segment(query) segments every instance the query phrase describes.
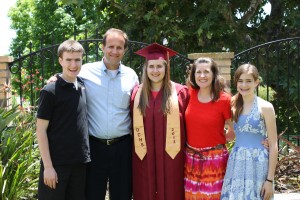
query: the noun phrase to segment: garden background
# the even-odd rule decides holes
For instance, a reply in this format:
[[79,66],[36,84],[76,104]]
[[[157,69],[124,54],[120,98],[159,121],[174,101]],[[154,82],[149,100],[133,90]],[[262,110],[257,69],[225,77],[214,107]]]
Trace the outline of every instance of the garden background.
[[[17,60],[26,55],[32,56],[35,51],[51,46],[53,51],[59,43],[68,38],[82,39],[95,38],[100,38],[107,29],[112,27],[119,28],[128,33],[130,40],[139,42],[143,45],[154,42],[169,46],[179,52],[184,57],[191,53],[222,52],[233,52],[238,53],[257,45],[280,39],[298,37],[300,36],[300,10],[298,0],[244,0],[214,1],[204,0],[200,1],[186,0],[175,1],[167,0],[113,0],[109,1],[95,0],[17,0],[15,6],[10,9],[9,16],[12,21],[12,27],[16,32],[16,36],[13,40],[10,47],[10,56]],[[1,199],[35,199],[39,166],[39,155],[35,139],[35,113],[38,93],[47,78],[55,71],[60,70],[56,62],[51,64],[52,69],[47,70],[49,60],[45,59],[45,70],[42,77],[40,65],[31,65],[31,59],[23,62],[24,66],[18,66],[19,61],[12,66],[12,81],[6,85],[2,84],[3,91],[12,91],[11,101],[12,105],[10,109],[0,109],[0,156],[1,160],[0,171],[0,183]],[[298,82],[292,82],[285,87],[296,89],[288,92],[288,96],[297,100],[292,105],[278,104],[278,111],[284,110],[291,106],[296,112],[296,116],[289,116],[290,112],[285,113],[290,119],[293,130],[287,138],[284,131],[280,131],[279,147],[280,151],[275,183],[277,193],[294,192],[300,192],[299,176],[300,172],[299,124],[299,40],[296,40],[294,61],[296,66],[295,71]],[[259,92],[266,99],[284,98],[274,85],[270,84]],[[96,52],[97,56],[86,57],[85,62],[98,59],[102,52]],[[173,78],[182,80],[184,73],[176,73]],[[99,43],[90,43],[87,48],[96,50],[101,48],[93,48]],[[266,13],[264,5],[271,5],[270,13]],[[280,79],[277,84],[282,85],[286,84],[286,79]],[[281,128],[291,124],[281,123]],[[290,73],[287,69],[279,73]],[[32,90],[36,91],[32,97]],[[41,57],[49,58],[43,54]],[[232,70],[236,69],[233,64]],[[273,93],[278,95],[268,95]]]

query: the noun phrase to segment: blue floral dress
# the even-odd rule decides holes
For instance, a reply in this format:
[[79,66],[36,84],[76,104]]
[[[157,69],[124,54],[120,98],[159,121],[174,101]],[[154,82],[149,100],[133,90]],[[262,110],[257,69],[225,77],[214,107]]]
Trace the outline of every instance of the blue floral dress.
[[234,129],[236,136],[236,142],[230,154],[222,189],[221,200],[256,200],[263,199],[260,195],[261,188],[267,177],[268,169],[268,150],[265,149],[261,143],[266,137],[266,127],[259,108],[258,103],[263,100],[256,96],[250,111],[248,114],[239,116],[237,123],[234,123]]

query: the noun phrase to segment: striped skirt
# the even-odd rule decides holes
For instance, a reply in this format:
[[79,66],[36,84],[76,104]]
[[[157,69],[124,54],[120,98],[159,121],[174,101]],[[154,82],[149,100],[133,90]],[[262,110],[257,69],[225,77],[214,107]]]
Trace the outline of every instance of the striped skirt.
[[227,149],[224,144],[223,148],[218,149],[214,149],[213,147],[202,148],[198,148],[186,147],[185,154],[185,175],[184,179],[185,193],[185,200],[219,200],[222,188],[223,180],[226,171],[226,167],[228,158],[228,153]]

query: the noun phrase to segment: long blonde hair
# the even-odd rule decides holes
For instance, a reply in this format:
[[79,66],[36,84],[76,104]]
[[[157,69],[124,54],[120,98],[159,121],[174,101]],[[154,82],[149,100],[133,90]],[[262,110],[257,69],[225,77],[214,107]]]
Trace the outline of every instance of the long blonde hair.
[[[147,71],[148,61],[146,61],[143,68],[142,83],[143,83],[142,88],[140,99],[138,107],[140,110],[143,116],[147,115],[146,114],[146,109],[149,105],[149,102],[151,90],[151,82],[147,75]],[[171,82],[169,76],[170,73],[167,66],[167,62],[165,60],[164,64],[165,70],[165,75],[163,79],[162,90],[163,93],[162,98],[161,110],[165,116],[166,115],[170,112],[170,99],[172,91]]]
[[[236,88],[237,86],[237,84],[240,77],[243,73],[247,73],[252,75],[254,79],[254,81],[257,81],[259,78],[259,74],[257,69],[254,65],[248,64],[244,64],[240,66],[239,66],[235,72],[234,77],[234,84]],[[231,105],[232,103],[232,109],[233,119],[236,123],[237,122],[239,117],[241,114],[243,110],[243,106],[244,104],[242,96],[241,97],[240,93],[237,93],[232,99]]]

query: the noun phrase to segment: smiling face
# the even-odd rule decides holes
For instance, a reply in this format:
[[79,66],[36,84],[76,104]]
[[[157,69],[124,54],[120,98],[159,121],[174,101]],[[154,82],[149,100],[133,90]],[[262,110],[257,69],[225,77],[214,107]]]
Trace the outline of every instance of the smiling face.
[[118,68],[123,57],[125,53],[125,39],[121,34],[117,33],[112,33],[108,35],[106,39],[105,45],[102,46],[102,48],[104,55],[104,60],[105,66],[109,69],[113,70],[118,69]]
[[82,57],[83,53],[81,52],[69,52],[65,51],[67,52],[63,52],[62,57],[59,57],[59,62],[62,67],[62,75],[63,79],[69,82],[74,82],[81,69],[82,63]]
[[150,79],[151,85],[157,85],[161,86],[163,83],[164,78],[166,73],[166,61],[164,60],[148,60],[148,62],[146,72],[149,79]]
[[199,63],[201,64],[197,64],[195,71],[195,80],[197,85],[202,89],[210,89],[212,85],[213,77],[214,76],[212,71],[211,68],[211,63]]
[[237,91],[244,97],[252,95],[254,95],[255,88],[258,86],[259,82],[259,79],[255,80],[252,74],[247,72],[245,72],[241,74],[237,82]]

